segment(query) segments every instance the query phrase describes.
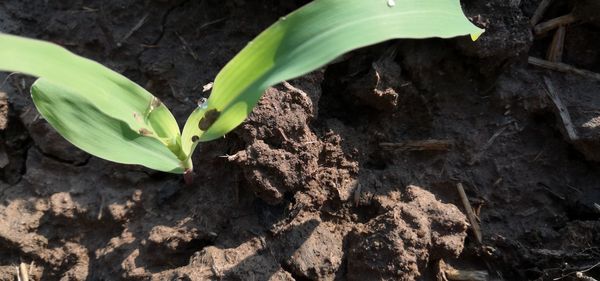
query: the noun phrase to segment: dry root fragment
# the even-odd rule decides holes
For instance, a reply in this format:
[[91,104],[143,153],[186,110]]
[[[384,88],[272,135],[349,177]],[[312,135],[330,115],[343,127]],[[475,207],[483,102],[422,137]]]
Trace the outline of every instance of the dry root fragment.
[[576,16],[572,14],[566,14],[568,15],[561,16],[550,20],[539,24],[534,27],[534,34],[537,36],[541,36],[552,30],[553,30],[559,27],[559,26],[563,26],[568,25],[577,21],[578,20]]
[[408,151],[449,151],[454,141],[448,140],[441,140],[431,139],[429,140],[405,141],[401,142],[391,143],[380,143],[379,146],[383,149],[389,150]]
[[539,5],[538,7],[531,18],[530,22],[532,26],[535,26],[542,18],[545,12],[552,2],[552,0],[543,0]]
[[554,62],[558,62],[562,61],[563,51],[564,47],[564,43],[566,32],[566,27],[564,26],[560,26],[557,30],[554,36],[551,44],[548,50],[547,59],[549,61]]
[[562,72],[573,73],[589,78],[597,80],[600,80],[600,74],[588,70],[580,69],[564,63],[552,62],[537,58],[533,57],[529,57],[528,60],[529,64],[544,68]]

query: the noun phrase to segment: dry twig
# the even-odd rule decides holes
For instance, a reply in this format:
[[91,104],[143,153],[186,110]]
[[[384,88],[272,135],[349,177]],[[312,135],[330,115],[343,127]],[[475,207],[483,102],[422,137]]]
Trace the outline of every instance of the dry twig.
[[561,62],[562,60],[564,46],[564,42],[566,33],[566,27],[564,26],[560,26],[557,30],[555,34],[548,50],[547,56],[547,60],[551,62]]
[[574,73],[591,79],[600,80],[600,74],[587,70],[576,68],[570,65],[563,63],[556,62],[552,62],[533,57],[528,57],[528,63],[536,66],[552,70],[569,73]]
[[441,140],[432,139],[428,140],[406,141],[401,142],[391,143],[380,143],[379,145],[382,149],[387,150],[410,151],[447,151],[452,147],[453,142],[449,140]]
[[550,79],[544,76],[544,81],[546,92],[555,106],[558,112],[564,128],[570,141],[574,141],[578,139],[578,135],[577,135],[575,127],[572,122],[570,115],[566,107],[562,102]]
[[183,45],[184,49],[188,51],[190,55],[195,59],[193,60],[199,61],[199,57],[198,56],[193,50],[185,39],[177,32],[175,32],[176,35],[179,39]]
[[467,218],[468,218],[475,237],[479,244],[483,244],[482,235],[478,221],[472,207],[464,190],[462,183],[458,183],[457,185],[457,189],[462,202],[466,212],[467,212]]
[[566,14],[568,15],[561,16],[547,21],[536,25],[534,28],[534,32],[536,36],[541,36],[552,30],[553,30],[559,27],[559,26],[563,26],[576,22],[578,19],[575,15],[571,14]]
[[537,184],[543,188],[543,189],[547,191],[552,195],[561,200],[566,200],[566,198],[560,194],[551,189],[549,186],[541,182],[540,182]]
[[534,26],[541,20],[547,9],[552,2],[552,0],[542,0],[538,7],[531,18],[530,22],[532,26]]
[[493,134],[479,151],[473,157],[469,162],[470,163],[467,164],[472,165],[478,162],[481,158],[485,151],[490,148],[493,144],[496,138],[497,138],[505,131],[508,126],[509,125],[504,125]]
[[130,29],[128,33],[123,36],[123,38],[117,42],[117,46],[121,46],[123,42],[124,42],[140,28],[142,27],[147,20],[149,16],[149,13],[146,13],[137,23],[132,29]]
[[215,23],[219,23],[227,19],[227,17],[222,17],[224,18],[220,18],[203,24],[199,27],[198,26],[198,30],[200,30],[212,25],[217,24]]

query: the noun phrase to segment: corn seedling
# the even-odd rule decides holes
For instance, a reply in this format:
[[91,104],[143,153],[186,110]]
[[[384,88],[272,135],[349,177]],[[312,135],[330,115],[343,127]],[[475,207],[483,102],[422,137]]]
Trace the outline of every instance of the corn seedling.
[[98,63],[78,56],[55,44],[4,34],[0,35],[0,70],[27,74],[40,78],[30,87],[33,102],[43,117],[65,138],[79,148],[95,156],[119,163],[142,165],[152,169],[173,173],[188,174],[192,171],[191,157],[198,143],[213,140],[223,136],[243,122],[267,88],[280,82],[300,76],[323,66],[337,57],[354,49],[396,38],[447,38],[470,34],[474,41],[483,31],[467,20],[462,11],[459,0],[316,0],[279,20],[252,41],[224,67],[216,77],[211,95],[192,112],[181,132],[172,114],[161,101],[132,81]]

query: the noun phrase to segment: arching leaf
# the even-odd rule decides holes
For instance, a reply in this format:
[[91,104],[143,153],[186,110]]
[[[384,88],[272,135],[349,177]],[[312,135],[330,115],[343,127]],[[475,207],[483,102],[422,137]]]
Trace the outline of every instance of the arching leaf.
[[168,148],[155,138],[144,136],[134,130],[126,123],[107,114],[100,110],[91,102],[83,96],[70,93],[69,91],[41,77],[37,80],[31,88],[31,92],[34,103],[41,115],[65,138],[77,147],[98,157],[120,163],[142,165],[157,170],[175,173],[184,173],[184,168],[179,160]]
[[[422,38],[437,37],[446,38],[471,34],[474,40],[483,30],[473,25],[463,14],[459,0],[316,0],[281,19],[263,32],[222,69],[216,79],[206,108],[198,108],[189,118],[185,126],[182,136],[183,149],[186,154],[193,150],[195,135],[201,141],[207,141],[219,138],[240,124],[247,116],[267,88],[282,81],[297,77],[319,68],[339,56],[354,49],[395,38]],[[205,130],[200,129],[199,122],[204,122]]]
[[[165,171],[182,172],[180,167],[191,168],[191,162],[181,149],[181,140],[179,128],[174,117],[162,102],[134,82],[94,61],[76,55],[57,45],[42,41],[4,34],[0,34],[0,71],[18,72],[44,78],[36,83],[37,88],[32,90],[37,97],[36,107],[52,115],[52,125],[62,125],[62,129],[57,128],[60,134],[88,153],[117,162],[138,164]],[[149,145],[155,149],[157,144],[163,145],[159,153],[168,152],[172,154],[168,158],[178,159],[181,164],[173,165],[167,161],[163,166],[156,164],[157,159],[152,160],[137,153],[149,149],[145,147],[132,148],[135,145]],[[76,107],[80,101],[92,111],[81,117],[93,116],[101,119],[98,124],[88,124],[79,130],[76,125],[84,124],[69,116],[61,116],[61,114],[74,114],[77,109],[66,110],[68,103]],[[112,139],[109,146],[100,146],[106,144],[86,137],[81,131],[92,125],[97,132],[116,132],[113,128],[127,126],[120,132],[129,134],[117,139],[114,134],[106,138]],[[120,144],[116,140],[131,138],[131,132],[143,137],[136,141]],[[127,147],[136,153],[122,155],[123,147]],[[51,104],[61,108],[66,112],[50,108]],[[55,97],[60,100],[52,101]],[[87,145],[84,141],[91,141]],[[44,105],[39,104],[43,100]]]

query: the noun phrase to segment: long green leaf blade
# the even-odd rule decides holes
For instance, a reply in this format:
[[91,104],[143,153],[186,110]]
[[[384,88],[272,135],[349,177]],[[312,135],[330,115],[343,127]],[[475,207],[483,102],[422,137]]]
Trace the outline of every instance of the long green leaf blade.
[[76,55],[57,45],[42,41],[4,34],[0,34],[0,71],[18,72],[47,79],[53,83],[69,90],[70,94],[84,96],[97,108],[109,116],[126,123],[135,131],[142,129],[151,131],[157,139],[161,139],[168,145],[176,143],[180,137],[179,128],[175,119],[167,108],[151,94],[134,82],[94,61]]
[[[186,153],[190,153],[195,145],[192,139],[202,141],[206,141],[219,138],[240,124],[251,111],[267,87],[285,80],[291,79],[307,73],[324,65],[339,56],[351,50],[395,38],[424,38],[437,37],[446,38],[470,34],[475,38],[484,31],[467,20],[462,11],[459,0],[398,0],[394,1],[382,0],[316,0],[283,18],[262,33],[236,56],[217,76],[206,109],[198,109],[193,112],[185,126],[182,136],[183,148]],[[215,113],[204,130],[200,129],[198,123],[207,119],[204,115],[208,112]]]
[[174,173],[183,173],[184,169],[181,165],[181,161],[165,146],[161,142],[154,138],[142,136],[123,121],[110,116],[100,110],[84,96],[74,94],[42,77],[36,81],[32,87],[31,92],[34,103],[41,114],[62,136],[79,148],[101,158],[120,163],[142,165],[157,170]]
[[[18,72],[43,78],[36,83],[37,88],[32,89],[37,107],[52,116],[46,116],[59,133],[80,148],[93,155],[120,163],[144,165],[158,170],[182,173],[181,166],[191,169],[191,163],[182,150],[179,127],[174,117],[162,102],[134,82],[94,61],[78,56],[57,45],[42,41],[4,34],[0,34],[0,71]],[[94,125],[89,117],[84,124],[72,116],[75,109],[68,110],[67,104],[78,107],[80,102],[92,111],[88,112],[77,112],[85,117],[93,116],[100,119]],[[140,153],[149,149],[146,147],[136,147],[147,145],[159,154],[157,159],[148,156],[154,153]],[[110,134],[104,138],[96,133],[84,133],[83,129]],[[65,113],[49,107],[53,105],[63,108]],[[180,164],[172,163],[171,159],[178,159]],[[125,125],[128,129],[114,130]],[[138,135],[133,142],[132,132]],[[127,134],[119,137],[116,132]],[[96,135],[96,138],[89,138],[88,135]],[[165,151],[172,155],[163,155]],[[155,163],[164,160],[163,164]],[[83,125],[81,129],[75,125]],[[126,151],[133,153],[122,153]]]

